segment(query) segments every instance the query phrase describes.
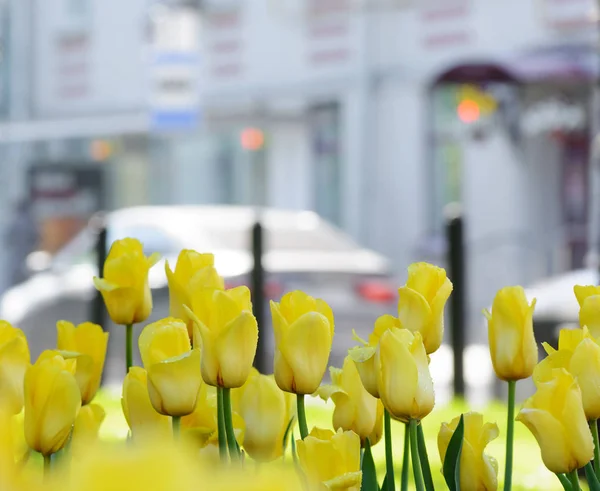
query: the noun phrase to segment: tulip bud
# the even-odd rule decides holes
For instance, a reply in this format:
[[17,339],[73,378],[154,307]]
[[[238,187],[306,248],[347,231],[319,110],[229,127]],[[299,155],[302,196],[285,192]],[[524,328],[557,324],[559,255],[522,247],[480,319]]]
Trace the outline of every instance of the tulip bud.
[[126,325],[142,322],[148,318],[152,310],[152,296],[148,281],[148,271],[161,258],[156,252],[149,257],[144,256],[142,244],[136,239],[127,238],[113,242],[104,265],[104,278],[93,277],[95,286],[101,293],[110,316],[115,324]]
[[491,313],[484,309],[484,313],[488,321],[488,335],[490,352],[495,373],[501,379],[507,381],[514,381],[530,377],[538,360],[538,348],[534,337],[532,320],[536,299],[528,304],[523,288],[519,286],[501,288],[494,299]]
[[186,326],[182,321],[172,318],[166,318],[148,325],[143,330],[139,338],[139,347],[142,359],[148,375],[148,391],[152,405],[156,411],[163,415],[176,416],[183,416],[192,413],[196,405],[197,396],[202,384],[202,379],[200,373],[200,351],[196,349],[192,350]]
[[582,404],[581,392],[573,376],[563,369],[553,369],[552,374],[553,378],[546,382],[537,382],[537,392],[525,402],[516,419],[526,425],[535,437],[541,450],[542,459],[547,468],[554,473],[569,473],[586,465],[594,456],[594,445]]
[[90,403],[93,399],[100,385],[106,354],[109,334],[103,331],[99,325],[88,322],[80,324],[76,328],[72,323],[65,321],[58,321],[57,326],[58,336],[57,349],[85,356],[79,356],[77,361],[75,377],[78,383],[81,393],[83,406]]
[[25,407],[24,418],[24,426],[26,439],[30,448],[47,456],[52,454],[63,448],[69,436],[76,417],[81,406],[81,396],[79,388],[74,376],[75,366],[74,360],[67,360],[51,352],[46,352],[41,355],[36,363],[27,370],[24,383]]
[[427,355],[419,332],[412,333],[406,329],[387,330],[380,339],[375,358],[375,370],[378,375],[378,388],[381,400],[384,406],[395,419],[406,422],[412,419],[419,420],[428,415],[434,407],[434,395],[432,378],[430,374]]
[[141,435],[169,435],[171,432],[171,418],[162,415],[155,411],[153,407],[148,393],[147,372],[142,367],[132,366],[124,379],[121,403],[124,415],[134,438],[137,438]]
[[574,288],[574,292],[580,307],[579,316],[580,326],[587,326],[594,338],[600,337],[600,286],[586,286],[576,285]]
[[398,318],[402,327],[421,334],[427,354],[435,352],[440,346],[442,342],[444,329],[444,307],[454,287],[448,278],[444,269],[427,263],[422,262],[410,265],[408,269],[408,277],[406,286],[399,289]]
[[0,399],[8,411],[12,414],[17,414],[23,409],[23,383],[26,371],[30,365],[30,354],[26,337],[22,330],[14,327],[6,321],[0,321]]
[[253,369],[247,381],[241,388],[234,390],[233,396],[236,400],[234,406],[241,417],[247,422],[244,440],[244,449],[255,460],[266,462],[271,461],[282,456],[283,452],[283,439],[293,414],[290,410],[293,405],[288,400],[292,394],[284,393],[277,385],[273,377],[260,374],[257,370]]
[[324,400],[331,398],[335,405],[333,416],[333,426],[335,430],[353,431],[360,436],[362,446],[368,438],[379,435],[379,439],[370,441],[371,446],[376,444],[381,436],[376,430],[377,426],[382,427],[383,407],[380,400],[371,395],[364,387],[354,361],[348,356],[344,361],[342,370],[330,367],[332,385],[326,385],[319,388],[318,393]]
[[169,295],[170,317],[182,319],[186,324],[191,338],[193,334],[193,322],[183,306],[192,307],[192,292],[201,289],[224,289],[224,280],[218,274],[214,266],[214,254],[201,254],[192,250],[182,250],[179,255],[174,272],[170,268],[169,263],[165,261],[165,271],[168,279]]
[[[498,486],[497,476],[498,472],[498,464],[494,458],[484,453],[485,448],[489,442],[498,437],[499,431],[496,424],[488,423],[484,424],[482,415],[475,412],[464,413],[464,434],[460,459],[460,489],[464,491],[474,490],[489,491],[495,491]],[[451,439],[460,421],[460,416],[455,418],[449,423],[442,423],[438,436],[438,447],[441,461],[443,462]]]
[[322,299],[315,299],[300,291],[294,291],[283,296],[280,303],[270,302],[275,340],[274,373],[277,384],[283,391],[299,394],[312,394],[317,390],[323,378],[327,365],[331,349],[334,333],[334,321],[332,312],[329,306]]
[[90,404],[82,407],[78,414],[74,424],[71,442],[71,447],[74,454],[82,454],[91,445],[97,441],[100,427],[106,416],[105,410],[99,404]]
[[191,309],[186,308],[190,316],[194,321],[202,340],[202,377],[207,384],[225,388],[234,388],[241,387],[247,380],[255,357],[258,339],[258,328],[256,319],[252,313],[252,307],[249,288],[243,286],[224,291],[204,289],[194,290]]
[[312,489],[328,489],[357,491],[361,488],[362,474],[360,467],[360,438],[354,433],[349,431],[343,432],[339,429],[336,434],[329,430],[314,428],[304,440],[297,440],[297,449],[300,465]]

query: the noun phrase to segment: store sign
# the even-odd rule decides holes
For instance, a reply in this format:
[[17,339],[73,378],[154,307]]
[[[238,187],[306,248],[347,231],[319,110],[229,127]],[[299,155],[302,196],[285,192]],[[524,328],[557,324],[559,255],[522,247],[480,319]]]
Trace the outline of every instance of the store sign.
[[547,132],[556,131],[573,132],[583,130],[586,126],[587,122],[586,109],[580,105],[556,99],[549,99],[547,100],[538,102],[526,108],[521,118],[521,130],[526,134],[532,136],[538,135]]

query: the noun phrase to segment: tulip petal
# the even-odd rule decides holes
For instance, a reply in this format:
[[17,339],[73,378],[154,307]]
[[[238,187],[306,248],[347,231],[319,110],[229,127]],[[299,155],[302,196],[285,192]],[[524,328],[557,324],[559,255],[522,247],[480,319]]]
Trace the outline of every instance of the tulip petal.
[[600,337],[600,295],[592,295],[585,299],[579,313],[580,326],[587,326],[593,338],[597,338]]
[[600,295],[600,287],[591,285],[574,285],[574,293],[576,297],[580,307],[582,307],[586,299],[591,296],[596,295]]
[[399,319],[391,315],[386,314],[377,318],[375,322],[373,331],[369,338],[369,345],[376,346],[381,336],[385,331],[396,328],[400,328],[402,327],[401,323]]
[[412,332],[420,332],[423,338],[428,353],[432,352],[438,349],[441,343],[442,333],[436,330],[431,322],[432,318],[432,311],[426,299],[418,292],[407,287],[402,287],[398,289],[399,298],[398,305],[398,317],[401,327],[409,330]]
[[240,387],[246,382],[252,367],[256,352],[258,339],[258,327],[256,319],[250,311],[245,311],[230,323],[216,340],[215,350],[219,361],[219,367],[222,380],[225,385],[219,385],[231,388]]

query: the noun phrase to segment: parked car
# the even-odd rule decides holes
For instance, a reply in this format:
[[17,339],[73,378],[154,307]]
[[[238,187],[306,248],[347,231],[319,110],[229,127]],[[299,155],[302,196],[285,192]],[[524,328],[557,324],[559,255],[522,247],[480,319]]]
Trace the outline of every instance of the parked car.
[[[388,260],[375,252],[358,246],[346,235],[312,212],[262,209],[260,217],[265,233],[265,297],[278,299],[287,291],[301,289],[328,302],[334,311],[336,330],[331,363],[340,365],[348,347],[353,345],[352,328],[367,337],[375,319],[380,315],[394,312],[397,295]],[[105,216],[108,242],[125,237],[134,237],[143,242],[146,253],[160,252],[162,261],[151,269],[148,279],[153,290],[154,306],[152,317],[145,323],[168,316],[168,293],[164,260],[174,268],[179,251],[184,248],[214,253],[216,268],[225,279],[227,288],[248,283],[253,264],[251,250],[251,231],[256,219],[256,211],[249,207],[223,206],[147,206],[117,210]],[[8,290],[0,299],[0,316],[24,330],[28,336],[33,358],[43,350],[55,346],[56,320],[65,319],[77,323],[90,319],[92,299],[96,295],[91,278],[98,274],[96,253],[97,231],[93,221],[51,259],[38,253],[30,258],[30,267],[40,270],[24,282]],[[123,376],[123,329],[108,322],[105,327],[110,331],[109,354],[106,375],[111,381]],[[272,338],[268,306],[265,306],[266,325],[261,326],[261,335],[266,337],[269,362],[272,357]],[[143,326],[136,326],[138,333]]]

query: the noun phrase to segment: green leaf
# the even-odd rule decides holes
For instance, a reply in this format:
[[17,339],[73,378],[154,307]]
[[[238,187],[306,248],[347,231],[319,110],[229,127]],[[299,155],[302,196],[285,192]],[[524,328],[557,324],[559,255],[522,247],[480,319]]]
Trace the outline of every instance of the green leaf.
[[556,474],[556,475],[560,481],[565,491],[572,491],[572,486],[570,481],[568,477],[564,474]]
[[590,462],[584,467],[585,471],[586,479],[589,485],[590,491],[600,491],[600,482],[597,477],[593,469],[591,462]]
[[368,438],[366,440],[363,459],[362,462],[362,478],[361,491],[379,491],[375,465],[372,454],[370,442]]
[[424,434],[423,429],[423,425],[422,420],[417,428],[419,457],[420,457],[421,467],[424,480],[425,487],[427,491],[434,491],[434,487],[432,475],[430,466],[428,456]]
[[382,485],[380,489],[382,491],[387,491],[387,478],[388,480],[387,472],[386,474],[383,481]]
[[293,432],[292,430],[291,445],[291,447],[293,460],[296,466],[297,468],[298,466],[298,461],[296,449],[296,444]]
[[464,433],[464,418],[462,414],[459,423],[450,440],[443,464],[443,474],[450,491],[460,491],[460,459],[462,448]]
[[283,450],[284,455],[285,453],[287,448],[288,438],[290,434],[292,428],[295,421],[295,417],[292,417],[289,422],[284,433],[282,444]]

